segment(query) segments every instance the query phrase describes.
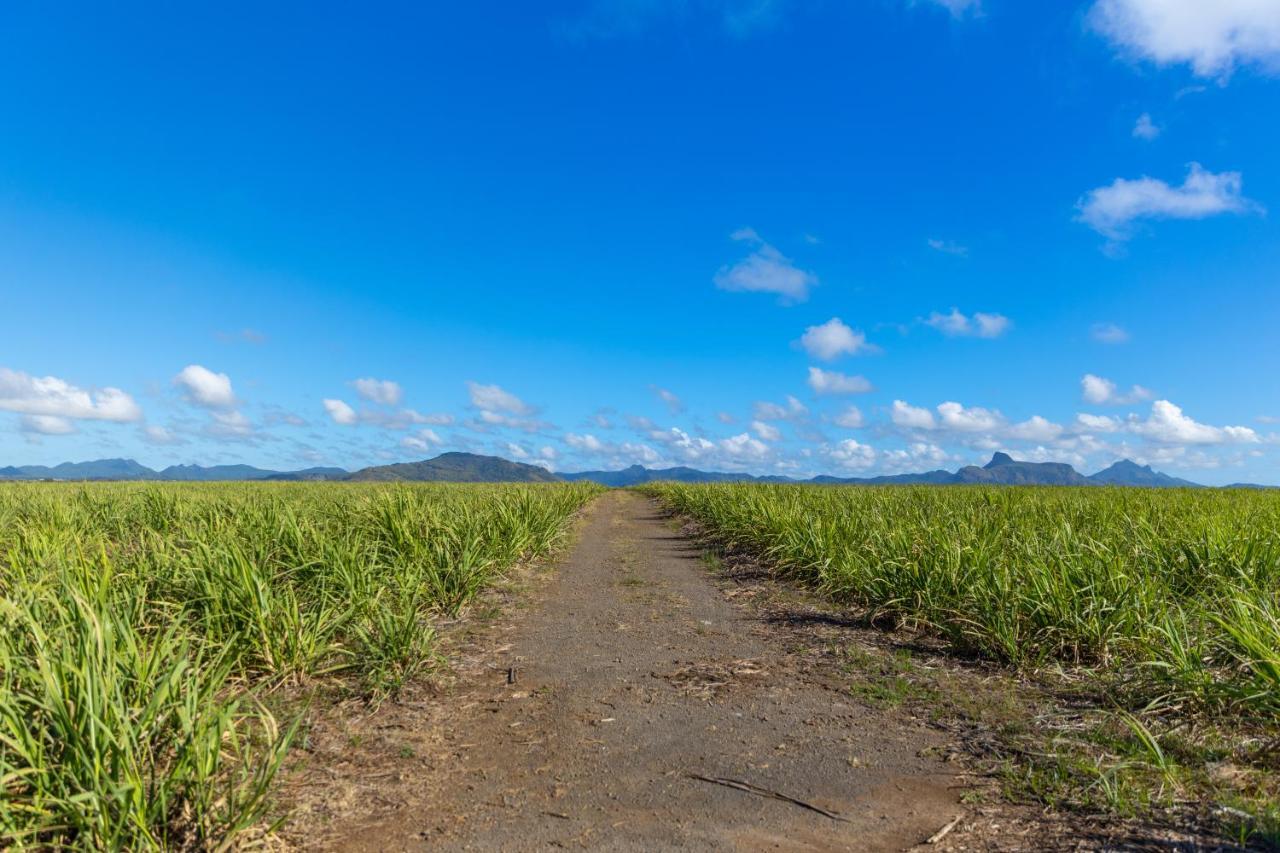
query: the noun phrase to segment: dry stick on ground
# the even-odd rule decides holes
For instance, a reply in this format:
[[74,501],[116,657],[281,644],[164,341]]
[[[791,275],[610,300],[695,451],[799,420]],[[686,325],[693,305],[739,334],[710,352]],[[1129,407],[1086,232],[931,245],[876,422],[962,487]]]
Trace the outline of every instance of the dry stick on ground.
[[959,814],[933,835],[928,838],[926,843],[931,845],[939,842],[954,829],[960,823],[964,816],[963,814]]
[[760,796],[790,803],[817,813],[833,820],[848,823],[848,819],[812,804],[787,795],[742,781],[721,777],[710,777],[693,773],[687,774],[689,778],[736,789]]

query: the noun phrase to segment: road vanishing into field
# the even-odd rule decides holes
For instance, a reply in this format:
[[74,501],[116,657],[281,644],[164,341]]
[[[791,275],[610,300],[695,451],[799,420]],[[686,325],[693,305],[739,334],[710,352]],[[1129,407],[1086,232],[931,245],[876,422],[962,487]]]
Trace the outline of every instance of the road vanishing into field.
[[385,796],[386,807],[355,822],[340,821],[312,839],[316,846],[354,851],[438,849],[521,850],[555,847],[632,850],[687,849],[900,850],[919,845],[962,814],[955,766],[925,755],[942,740],[929,729],[850,699],[838,680],[803,665],[792,634],[756,614],[713,577],[698,548],[647,500],[633,492],[613,491],[588,508],[575,546],[488,643],[487,652],[414,723],[412,715],[382,725],[393,730],[423,728],[404,735],[418,753],[410,771],[399,770],[391,793],[351,791],[350,797]]

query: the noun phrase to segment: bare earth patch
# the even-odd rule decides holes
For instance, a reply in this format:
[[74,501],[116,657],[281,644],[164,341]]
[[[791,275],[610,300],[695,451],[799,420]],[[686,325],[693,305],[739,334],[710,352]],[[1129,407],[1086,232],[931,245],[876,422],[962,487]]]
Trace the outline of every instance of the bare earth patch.
[[[988,767],[974,757],[975,734],[920,712],[917,691],[930,688],[875,631],[854,625],[748,567],[711,575],[698,547],[643,497],[613,491],[588,508],[578,543],[550,576],[536,577],[526,590],[508,592],[499,619],[472,621],[443,632],[450,668],[430,686],[373,710],[355,704],[318,711],[284,789],[283,803],[293,809],[281,837],[292,847],[341,850],[590,848],[648,850],[669,848],[830,850],[977,849],[1193,849],[1194,837],[1111,821],[1058,818],[998,800]],[[999,692],[1003,681],[962,667],[949,686]],[[925,652],[911,656],[910,667],[958,669]]]

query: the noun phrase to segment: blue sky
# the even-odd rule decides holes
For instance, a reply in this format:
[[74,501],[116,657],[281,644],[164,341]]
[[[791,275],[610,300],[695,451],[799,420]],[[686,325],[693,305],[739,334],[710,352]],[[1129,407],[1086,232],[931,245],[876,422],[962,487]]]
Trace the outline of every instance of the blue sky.
[[1003,449],[1020,458],[1064,460],[1091,472],[1124,455],[1203,482],[1280,481],[1280,157],[1280,0],[1095,0],[1035,4],[1005,0],[568,0],[535,4],[209,4],[201,12],[168,4],[6,3],[0,34],[0,465],[129,455],[146,464],[246,462],[271,467],[360,466],[469,449],[570,469],[669,464],[759,472],[860,475],[959,466]]

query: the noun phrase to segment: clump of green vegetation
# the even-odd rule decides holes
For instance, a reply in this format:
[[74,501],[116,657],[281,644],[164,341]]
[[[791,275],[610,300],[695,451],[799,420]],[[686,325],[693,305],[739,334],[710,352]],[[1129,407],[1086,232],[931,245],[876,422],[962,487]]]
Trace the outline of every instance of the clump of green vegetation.
[[[861,609],[870,623],[919,629],[941,638],[952,650],[1001,662],[1026,671],[1060,669],[1089,682],[1108,719],[1096,740],[1112,758],[1081,774],[1074,768],[1057,775],[1087,778],[1091,797],[1113,805],[1193,792],[1196,782],[1184,777],[1188,766],[1200,768],[1203,779],[1225,763],[1240,770],[1242,802],[1254,807],[1256,838],[1274,834],[1280,820],[1274,805],[1280,759],[1280,495],[1253,491],[956,487],[822,487],[750,484],[655,484],[645,489],[677,512],[697,520],[724,547],[758,556],[783,576],[806,583],[839,604]],[[1213,743],[1234,740],[1235,749],[1214,749]],[[1141,792],[1120,791],[1139,777]],[[1226,803],[1227,814],[1245,813]]]
[[484,587],[517,561],[546,554],[560,540],[568,519],[599,489],[588,485],[493,486],[308,484],[13,484],[0,486],[0,847],[103,849],[220,847],[263,821],[270,786],[296,725],[279,723],[261,701],[272,690],[301,687],[339,676],[374,700],[393,694],[434,662],[432,620],[463,609]]

